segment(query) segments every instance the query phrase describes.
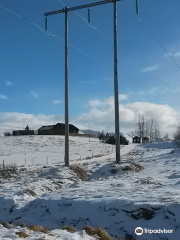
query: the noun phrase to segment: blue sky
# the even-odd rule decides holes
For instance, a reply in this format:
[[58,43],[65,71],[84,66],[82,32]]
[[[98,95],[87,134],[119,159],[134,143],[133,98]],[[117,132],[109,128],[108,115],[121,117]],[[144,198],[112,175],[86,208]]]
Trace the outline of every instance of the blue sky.
[[[123,0],[118,3],[118,41],[120,112],[120,127],[127,132],[134,128],[137,114],[142,111],[148,118],[157,118],[162,126],[164,132],[172,132],[179,118],[179,96],[180,88],[179,84],[180,70],[180,34],[179,26],[180,18],[179,12],[180,4],[178,0],[169,1],[158,0],[145,1],[139,0],[139,20],[129,5],[135,9],[135,0]],[[57,120],[64,121],[64,42],[56,37],[64,39],[64,13],[48,17],[48,30],[58,37],[49,36],[30,23],[4,9],[0,6],[0,26],[1,30],[0,41],[0,126],[22,126],[22,122],[26,121],[32,128],[44,124],[54,124]],[[69,84],[70,106],[70,121],[81,127],[87,128],[91,124],[92,128],[100,130],[105,128],[114,129],[113,100],[114,89],[113,84],[113,3],[91,8],[91,22],[98,30],[92,28],[73,12],[69,12],[69,43],[81,51],[69,46]],[[44,28],[44,13],[65,7],[57,0],[15,0],[0,0],[0,5],[31,21]],[[96,1],[88,0],[62,0],[68,7]],[[79,10],[78,14],[87,19],[87,10]],[[171,56],[175,62],[168,56],[163,47]]]

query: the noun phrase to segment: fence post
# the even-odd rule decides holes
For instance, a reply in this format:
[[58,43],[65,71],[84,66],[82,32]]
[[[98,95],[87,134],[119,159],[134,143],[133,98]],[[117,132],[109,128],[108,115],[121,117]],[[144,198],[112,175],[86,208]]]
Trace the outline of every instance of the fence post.
[[5,166],[4,165],[4,159],[3,162],[3,170]]

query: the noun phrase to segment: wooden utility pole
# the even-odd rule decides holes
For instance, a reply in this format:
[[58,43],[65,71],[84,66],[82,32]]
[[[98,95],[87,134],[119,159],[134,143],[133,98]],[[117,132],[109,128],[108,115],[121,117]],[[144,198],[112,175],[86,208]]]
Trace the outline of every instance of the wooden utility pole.
[[65,13],[65,166],[69,166],[69,92],[68,63],[68,12],[86,8],[88,8],[100,5],[109,3],[113,3],[114,5],[114,93],[115,115],[115,129],[116,151],[116,163],[120,163],[120,142],[119,121],[119,106],[118,75],[118,69],[117,38],[117,2],[122,0],[105,0],[103,1],[98,2],[77,6],[68,8],[67,6],[64,8],[60,10],[45,13],[44,16],[48,16],[56,14]]

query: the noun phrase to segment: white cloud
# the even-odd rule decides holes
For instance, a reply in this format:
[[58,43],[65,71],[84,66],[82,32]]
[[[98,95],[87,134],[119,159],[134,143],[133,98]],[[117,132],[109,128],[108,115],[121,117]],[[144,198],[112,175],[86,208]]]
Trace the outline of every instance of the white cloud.
[[[170,105],[157,104],[149,102],[139,102],[124,104],[120,102],[119,107],[120,125],[121,131],[126,133],[132,131],[136,126],[135,122],[137,117],[139,113],[143,113],[147,118],[152,118],[158,120],[162,133],[170,132],[170,134],[175,131],[180,113],[169,106]],[[90,124],[92,129],[97,130],[110,129],[107,131],[114,131],[114,97],[110,97],[102,100],[91,100],[89,103],[89,111],[78,116],[76,120],[79,124],[88,126]]]
[[174,54],[174,57],[180,57],[180,52],[178,52]]
[[63,102],[60,100],[53,100],[52,103],[56,105],[60,104],[61,103]]
[[0,113],[0,129],[4,128],[11,129],[23,129],[23,124],[24,126],[24,127],[28,124],[30,128],[35,130],[44,125],[50,125],[55,124],[59,122],[63,122],[63,118],[62,116],[52,115],[47,115],[40,114],[36,115],[23,113],[13,112],[3,112],[5,113]]
[[6,86],[12,86],[13,85],[12,82],[8,81],[4,82],[6,83]]
[[[135,129],[135,125],[136,119],[139,113],[143,113],[147,118],[152,118],[158,120],[159,124],[162,134],[175,132],[178,121],[180,118],[180,113],[168,105],[166,104],[157,104],[149,102],[138,102],[123,104],[120,102],[119,106],[120,128],[121,132],[127,133]],[[114,97],[112,96],[102,100],[97,100],[99,99],[89,101],[89,110],[83,113],[75,118],[69,121],[76,126],[81,129],[88,129],[90,124],[92,130],[105,130],[110,132],[114,132]],[[55,124],[59,122],[64,122],[64,116],[48,115],[48,116],[40,114],[38,115],[29,114],[14,112],[10,112],[8,113],[0,113],[0,129],[4,128],[17,129],[21,129],[28,124],[31,129],[37,129],[44,125],[48,125]]]
[[38,92],[37,94],[35,91],[32,91],[30,92],[33,97],[35,98],[39,98]]
[[173,56],[173,54],[169,52],[170,53],[166,53],[164,56],[166,57]]
[[155,66],[150,66],[142,69],[141,72],[149,72],[159,69],[159,65],[153,65]]
[[127,100],[128,98],[128,96],[124,94],[120,94],[119,97],[119,101]]
[[172,57],[180,57],[180,52],[177,52],[173,54],[171,53],[167,53],[163,56],[167,57],[171,56]]
[[6,96],[2,94],[0,94],[0,99],[5,99],[3,100],[7,99],[7,96]]
[[[100,107],[104,108],[102,107],[107,107],[107,105],[111,108],[113,108],[114,104],[114,97],[112,96],[106,99],[100,100],[94,99],[96,100],[90,100],[89,102],[89,106],[93,108],[94,107]],[[128,98],[128,96],[124,94],[120,94],[119,96],[119,100],[120,102],[124,100],[127,100]]]

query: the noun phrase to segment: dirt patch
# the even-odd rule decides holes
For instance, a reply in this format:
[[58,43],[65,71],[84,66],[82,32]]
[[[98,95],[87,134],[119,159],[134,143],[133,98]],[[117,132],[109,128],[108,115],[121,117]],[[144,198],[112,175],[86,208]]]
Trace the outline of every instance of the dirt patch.
[[82,180],[87,180],[89,176],[84,169],[83,169],[76,165],[73,165],[69,167],[71,170],[75,172],[78,177]]

